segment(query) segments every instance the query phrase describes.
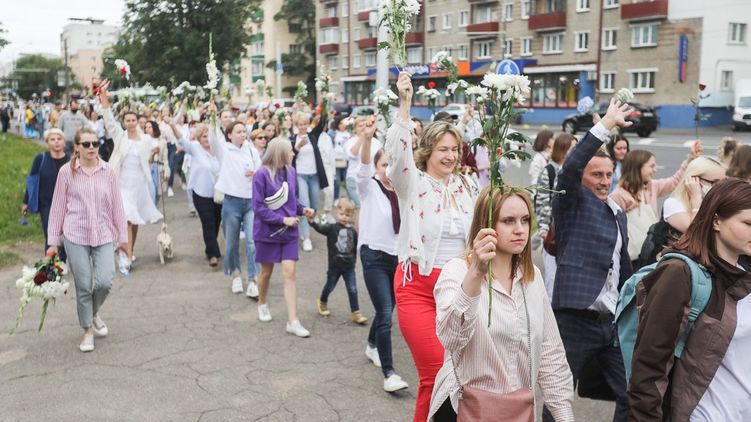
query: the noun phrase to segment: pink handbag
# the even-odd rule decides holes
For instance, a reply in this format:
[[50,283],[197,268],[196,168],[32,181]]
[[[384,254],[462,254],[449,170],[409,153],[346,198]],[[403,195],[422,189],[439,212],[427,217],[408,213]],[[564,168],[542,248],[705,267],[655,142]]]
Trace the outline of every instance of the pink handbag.
[[527,316],[527,339],[529,354],[530,387],[524,387],[510,393],[503,394],[485,391],[462,384],[458,375],[452,355],[453,369],[457,382],[460,386],[457,422],[494,422],[498,421],[509,422],[535,422],[534,407],[534,396],[532,376],[532,360],[530,323],[524,286],[522,287],[525,309]]

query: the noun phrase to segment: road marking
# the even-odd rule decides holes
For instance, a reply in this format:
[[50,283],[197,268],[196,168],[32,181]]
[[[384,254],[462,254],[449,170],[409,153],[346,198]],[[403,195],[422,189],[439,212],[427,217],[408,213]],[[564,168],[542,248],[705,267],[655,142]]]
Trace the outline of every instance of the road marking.
[[690,141],[685,141],[683,144],[684,147],[688,147],[691,148],[695,141],[693,140],[688,140]]
[[642,138],[636,143],[639,145],[649,145],[656,141],[656,139],[654,138]]

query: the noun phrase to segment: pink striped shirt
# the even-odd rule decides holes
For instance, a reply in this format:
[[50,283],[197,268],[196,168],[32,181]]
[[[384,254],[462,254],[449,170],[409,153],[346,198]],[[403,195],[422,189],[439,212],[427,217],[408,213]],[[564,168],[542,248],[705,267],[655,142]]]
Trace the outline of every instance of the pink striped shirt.
[[[534,281],[527,283],[521,282],[521,273],[513,280],[511,295],[497,282],[493,284],[492,321],[488,329],[488,288],[483,284],[481,295],[468,297],[462,289],[461,284],[468,270],[466,260],[455,258],[445,264],[434,289],[437,316],[436,321],[437,336],[446,350],[443,366],[437,374],[430,407],[431,418],[448,397],[454,410],[458,409],[458,388],[450,356],[451,352],[457,365],[457,372],[462,383],[485,391],[506,394],[531,385],[538,391],[557,422],[574,420],[572,408],[573,380],[555,319],[540,272],[536,267]],[[527,315],[524,304],[525,294],[530,320],[531,352],[528,347],[527,328]],[[532,362],[532,384],[530,380],[529,365],[530,353]]]
[[62,166],[59,172],[54,192],[48,225],[48,245],[62,245],[62,236],[75,244],[96,247],[112,242],[117,244],[127,242],[127,222],[115,171],[102,159],[94,170],[87,170],[81,167],[80,160],[76,162],[76,173],[72,175],[71,162]]

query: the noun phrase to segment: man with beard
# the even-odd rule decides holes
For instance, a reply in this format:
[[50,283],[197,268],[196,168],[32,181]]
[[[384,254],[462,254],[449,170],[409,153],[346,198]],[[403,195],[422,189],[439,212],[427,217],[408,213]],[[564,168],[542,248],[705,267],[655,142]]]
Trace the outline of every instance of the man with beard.
[[88,122],[86,118],[83,114],[78,112],[79,108],[79,103],[75,100],[70,100],[69,109],[62,113],[59,119],[58,127],[63,131],[66,145],[65,146],[65,152],[69,154],[73,154],[73,147],[75,136],[80,129],[87,126]]

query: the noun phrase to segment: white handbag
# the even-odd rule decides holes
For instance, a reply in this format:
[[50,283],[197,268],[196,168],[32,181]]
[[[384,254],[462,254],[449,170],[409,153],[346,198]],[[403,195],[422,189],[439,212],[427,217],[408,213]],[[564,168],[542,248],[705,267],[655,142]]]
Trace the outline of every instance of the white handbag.
[[287,181],[284,181],[280,189],[272,195],[264,199],[264,202],[267,207],[272,210],[276,210],[282,207],[288,201],[289,187]]

